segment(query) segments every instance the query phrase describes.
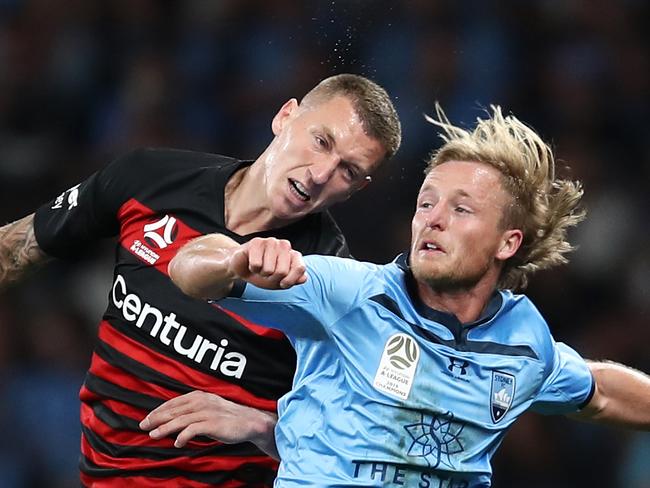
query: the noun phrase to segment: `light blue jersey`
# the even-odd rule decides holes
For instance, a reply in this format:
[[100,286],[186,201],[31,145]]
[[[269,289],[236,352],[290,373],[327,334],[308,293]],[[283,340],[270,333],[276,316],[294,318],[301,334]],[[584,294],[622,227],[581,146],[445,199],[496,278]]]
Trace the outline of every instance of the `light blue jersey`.
[[372,486],[435,488],[490,487],[491,474],[490,460],[511,424],[529,408],[544,413],[574,413],[590,399],[594,383],[585,361],[568,346],[554,341],[541,314],[525,296],[504,292],[496,293],[481,320],[462,326],[454,316],[429,309],[413,294],[413,279],[403,260],[381,266],[338,258],[306,256],[308,283],[284,291],[267,291],[247,284],[240,298],[226,298],[218,304],[256,322],[285,331],[297,351],[298,362],[292,391],[279,400],[276,439],[282,461],[275,486],[361,487]]

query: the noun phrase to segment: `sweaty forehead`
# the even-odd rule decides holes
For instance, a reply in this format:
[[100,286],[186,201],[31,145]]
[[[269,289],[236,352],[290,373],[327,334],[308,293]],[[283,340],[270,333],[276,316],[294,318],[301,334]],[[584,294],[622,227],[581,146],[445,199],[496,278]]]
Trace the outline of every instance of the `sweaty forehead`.
[[500,196],[505,196],[502,181],[502,175],[497,169],[490,165],[484,163],[463,161],[449,161],[434,167],[426,176],[419,193],[425,193],[431,191],[450,193],[478,199],[489,199]]

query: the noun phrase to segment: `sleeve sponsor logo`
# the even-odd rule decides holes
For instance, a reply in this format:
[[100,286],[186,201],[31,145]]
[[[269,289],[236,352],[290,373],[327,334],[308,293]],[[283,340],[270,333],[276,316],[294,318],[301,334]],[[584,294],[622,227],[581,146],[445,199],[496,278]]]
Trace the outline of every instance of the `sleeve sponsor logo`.
[[404,401],[408,398],[414,379],[420,355],[420,351],[419,346],[415,340],[406,334],[398,333],[390,337],[385,345],[378,369],[375,376],[373,384],[374,388]]
[[55,200],[54,204],[50,209],[60,209],[67,205],[67,210],[70,210],[78,205],[79,191],[80,184],[78,184],[73,187],[65,191],[58,196]]

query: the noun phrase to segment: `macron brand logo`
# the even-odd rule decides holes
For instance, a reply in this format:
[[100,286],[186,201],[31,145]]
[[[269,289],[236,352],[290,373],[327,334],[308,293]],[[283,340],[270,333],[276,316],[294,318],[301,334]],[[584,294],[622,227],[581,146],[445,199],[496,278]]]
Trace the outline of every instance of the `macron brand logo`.
[[[67,210],[70,210],[78,205],[79,190],[80,184],[78,184],[73,187],[60,194],[55,200],[54,204],[50,209],[60,209],[64,207],[64,202],[67,203]],[[67,193],[67,199],[65,198]]]
[[125,279],[122,275],[118,275],[112,287],[111,296],[112,304],[120,311],[122,316],[126,321],[147,332],[153,338],[176,353],[225,376],[241,379],[247,363],[247,358],[240,352],[229,350],[229,342],[226,338],[222,338],[215,343],[192,331],[176,320],[176,314],[172,312],[165,315],[161,310],[144,301],[137,295],[128,291]]
[[404,400],[408,398],[414,379],[416,370],[420,355],[420,351],[419,346],[415,340],[406,334],[398,333],[390,337],[385,345],[378,369],[376,373],[373,385],[375,389],[386,393],[399,399]]

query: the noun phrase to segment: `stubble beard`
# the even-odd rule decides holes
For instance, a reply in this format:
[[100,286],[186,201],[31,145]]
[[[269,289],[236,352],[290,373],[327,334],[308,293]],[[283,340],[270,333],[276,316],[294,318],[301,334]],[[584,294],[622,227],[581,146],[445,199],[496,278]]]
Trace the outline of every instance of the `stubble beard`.
[[456,293],[470,290],[475,287],[486,274],[491,266],[489,262],[479,269],[471,272],[463,269],[462,265],[451,270],[438,270],[440,269],[427,270],[425,265],[416,262],[411,264],[411,270],[416,280],[425,284],[434,291],[438,293]]

